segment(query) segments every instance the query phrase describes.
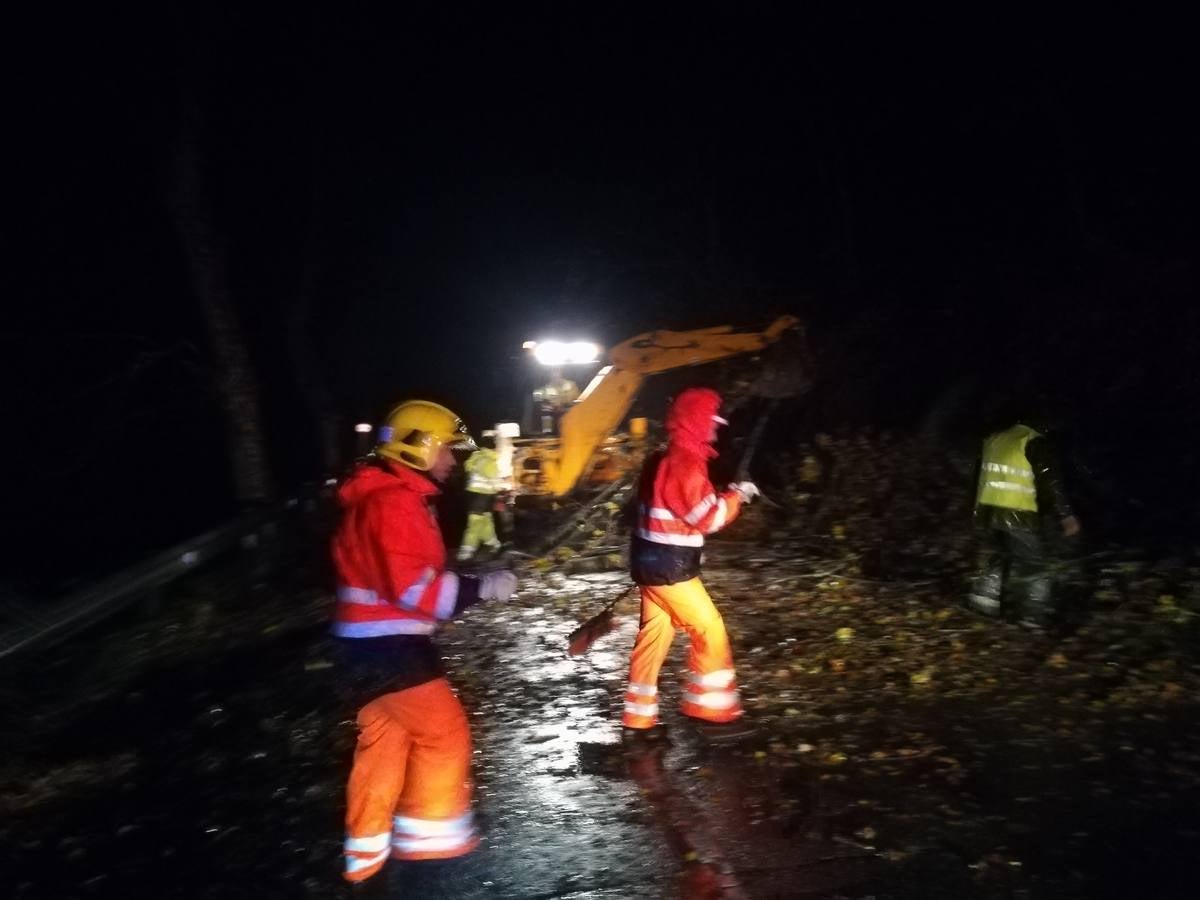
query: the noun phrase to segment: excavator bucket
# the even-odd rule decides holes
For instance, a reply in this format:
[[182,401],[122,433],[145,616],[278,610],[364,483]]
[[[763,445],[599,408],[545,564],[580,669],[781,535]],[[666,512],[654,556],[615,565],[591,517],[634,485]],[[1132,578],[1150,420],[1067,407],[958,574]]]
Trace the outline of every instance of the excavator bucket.
[[746,387],[746,395],[771,400],[782,400],[802,395],[812,388],[813,368],[812,359],[803,330],[798,325],[786,332],[763,353],[759,371]]
[[802,395],[811,389],[814,367],[805,336],[797,322],[762,354],[756,374],[747,381],[738,386],[736,399],[729,407],[736,408],[746,401],[755,398],[767,401],[744,444],[735,477],[739,480],[750,478],[749,467],[765,432],[767,422],[783,400]]

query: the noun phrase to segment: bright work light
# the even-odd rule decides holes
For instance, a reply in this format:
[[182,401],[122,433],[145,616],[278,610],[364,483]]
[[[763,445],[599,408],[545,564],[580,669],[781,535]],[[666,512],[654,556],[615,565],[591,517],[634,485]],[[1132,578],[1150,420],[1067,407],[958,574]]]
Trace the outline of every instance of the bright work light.
[[600,350],[597,344],[585,341],[565,342],[554,340],[536,342],[526,342],[526,348],[531,349],[535,358],[540,364],[553,367],[565,365],[586,364],[597,362]]

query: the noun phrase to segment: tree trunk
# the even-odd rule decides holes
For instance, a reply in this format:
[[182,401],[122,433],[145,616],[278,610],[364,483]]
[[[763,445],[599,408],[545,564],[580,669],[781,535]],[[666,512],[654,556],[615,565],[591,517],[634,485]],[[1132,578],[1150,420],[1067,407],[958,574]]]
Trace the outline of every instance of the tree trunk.
[[270,500],[273,482],[266,453],[258,386],[239,319],[230,298],[227,277],[226,250],[215,225],[213,211],[206,188],[203,156],[200,147],[202,132],[202,113],[194,101],[189,101],[183,111],[183,123],[174,150],[169,188],[169,207],[186,258],[196,298],[200,301],[213,355],[216,386],[226,418],[227,436],[236,500],[243,505]]
[[316,243],[317,217],[315,207],[306,244],[305,257],[293,305],[287,312],[287,322],[289,354],[295,381],[316,430],[321,465],[325,474],[336,473],[341,465],[340,419],[335,412],[332,397],[319,371],[312,344],[313,309],[317,287]]
[[[308,221],[303,243],[301,268],[292,304],[285,312],[289,356],[295,382],[316,433],[323,474],[328,475],[339,470],[342,458],[341,419],[335,412],[335,405],[313,346],[313,324],[318,292],[323,234],[321,224],[325,219],[325,197],[321,151],[323,143],[319,129],[320,115],[314,115],[308,123],[309,149],[309,198]],[[311,58],[309,75],[311,109],[322,113],[326,107],[324,91],[324,72],[318,52],[323,32],[318,9],[315,4],[310,10],[309,35]]]

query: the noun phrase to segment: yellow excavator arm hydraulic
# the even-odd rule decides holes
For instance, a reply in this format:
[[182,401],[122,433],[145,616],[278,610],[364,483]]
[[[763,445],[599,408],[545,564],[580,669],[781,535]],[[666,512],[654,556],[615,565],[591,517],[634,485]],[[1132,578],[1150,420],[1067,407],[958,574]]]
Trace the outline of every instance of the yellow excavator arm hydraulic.
[[609,351],[610,366],[600,372],[581,396],[560,419],[559,452],[546,468],[546,486],[551,495],[560,497],[570,492],[588,468],[598,448],[620,426],[646,376],[677,368],[702,364],[741,354],[760,351],[779,340],[782,335],[799,326],[799,319],[783,315],[762,332],[736,332],[729,326],[681,332],[655,331],[630,338]]

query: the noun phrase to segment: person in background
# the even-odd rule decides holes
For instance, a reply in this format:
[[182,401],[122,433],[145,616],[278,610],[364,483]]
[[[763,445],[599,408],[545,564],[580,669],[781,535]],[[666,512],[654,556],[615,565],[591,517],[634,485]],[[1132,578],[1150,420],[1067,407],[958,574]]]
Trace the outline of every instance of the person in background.
[[[501,550],[501,543],[497,535],[494,513],[499,495],[512,488],[508,481],[500,476],[499,458],[494,447],[480,447],[465,462],[467,477],[467,523],[457,555],[458,561],[467,561],[474,558],[480,546],[494,556]],[[495,439],[495,431],[483,431],[482,437]]]
[[1019,420],[1007,428],[989,435],[983,442],[976,492],[975,517],[980,544],[978,566],[967,604],[973,611],[996,618],[1005,613],[1027,627],[1039,629],[1050,625],[1054,620],[1053,576],[1042,530],[1044,518],[1052,519],[1067,539],[1077,538],[1082,528],[1068,501],[1055,455],[1044,433]]

